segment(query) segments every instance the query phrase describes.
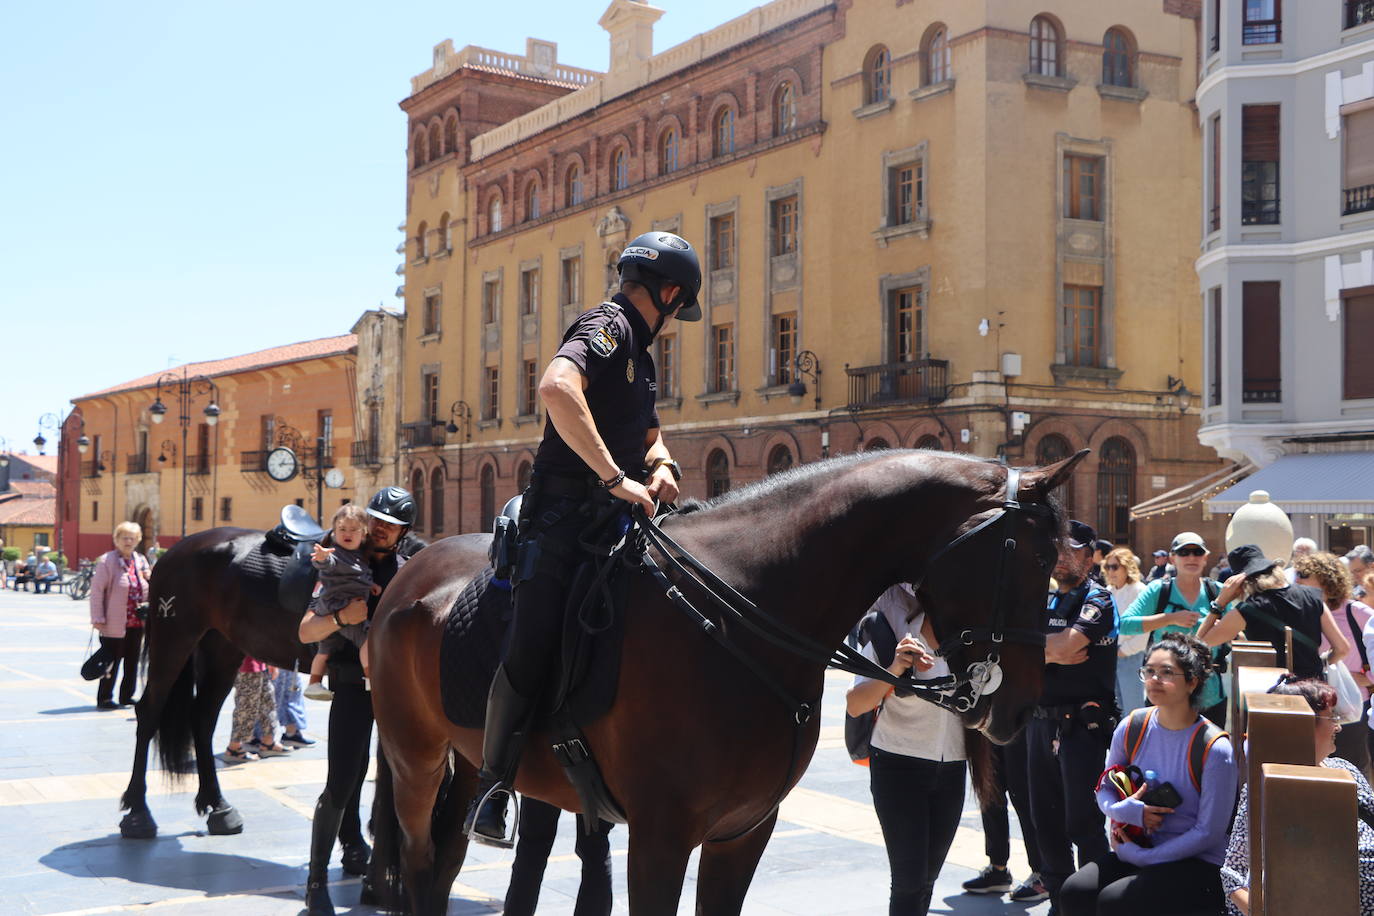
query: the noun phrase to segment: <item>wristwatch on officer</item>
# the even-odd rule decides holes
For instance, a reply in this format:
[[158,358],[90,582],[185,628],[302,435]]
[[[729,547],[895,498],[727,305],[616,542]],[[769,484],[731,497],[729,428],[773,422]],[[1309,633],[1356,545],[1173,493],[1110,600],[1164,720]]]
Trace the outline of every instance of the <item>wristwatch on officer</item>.
[[653,460],[649,468],[649,472],[651,476],[660,466],[667,466],[675,481],[680,481],[682,477],[682,470],[678,462],[670,458],[666,458],[661,457]]
[[334,612],[332,615],[334,621],[339,628],[342,629],[346,626],[345,625],[341,618],[340,614],[338,612]]

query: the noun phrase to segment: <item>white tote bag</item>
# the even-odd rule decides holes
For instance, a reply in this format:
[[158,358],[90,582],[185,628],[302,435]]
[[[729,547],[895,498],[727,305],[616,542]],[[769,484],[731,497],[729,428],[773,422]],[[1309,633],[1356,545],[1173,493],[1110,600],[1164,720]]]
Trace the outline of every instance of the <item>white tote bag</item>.
[[1363,711],[1363,700],[1361,692],[1349,670],[1343,662],[1327,664],[1325,671],[1325,681],[1336,690],[1338,697],[1333,715],[1342,726],[1360,722]]

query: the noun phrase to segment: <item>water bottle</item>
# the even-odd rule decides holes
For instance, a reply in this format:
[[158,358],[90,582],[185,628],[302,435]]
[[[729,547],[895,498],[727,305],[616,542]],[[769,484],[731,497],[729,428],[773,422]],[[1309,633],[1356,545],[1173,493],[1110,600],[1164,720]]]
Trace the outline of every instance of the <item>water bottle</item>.
[[1157,773],[1151,769],[1144,770],[1144,777],[1147,790],[1153,791],[1159,784]]

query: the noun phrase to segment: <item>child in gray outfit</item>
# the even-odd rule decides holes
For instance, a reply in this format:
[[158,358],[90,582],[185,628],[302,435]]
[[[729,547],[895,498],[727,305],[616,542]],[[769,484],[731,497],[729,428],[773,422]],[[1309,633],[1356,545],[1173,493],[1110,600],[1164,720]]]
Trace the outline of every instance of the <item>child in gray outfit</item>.
[[[366,513],[362,506],[348,503],[340,508],[332,520],[332,530],[321,543],[313,547],[312,564],[319,574],[319,588],[310,608],[316,615],[327,617],[336,614],[356,600],[365,600],[378,591],[372,580],[370,565],[365,555],[366,527]],[[311,666],[310,680],[304,693],[307,698],[322,700],[332,699],[332,693],[322,683],[330,653],[348,643],[358,647],[365,669],[367,664],[366,647],[367,623],[348,624],[321,642]]]

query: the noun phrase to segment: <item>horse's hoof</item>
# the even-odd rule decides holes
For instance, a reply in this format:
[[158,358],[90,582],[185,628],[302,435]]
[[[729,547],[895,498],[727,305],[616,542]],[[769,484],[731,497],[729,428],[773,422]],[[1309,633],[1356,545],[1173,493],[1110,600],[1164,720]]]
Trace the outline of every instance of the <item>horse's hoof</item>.
[[371,851],[368,845],[362,840],[352,843],[344,844],[341,859],[343,871],[350,875],[361,876],[367,872]]
[[151,839],[157,837],[157,825],[149,812],[145,811],[131,811],[120,820],[120,830],[122,838],[135,839]]
[[213,809],[209,814],[207,820],[208,831],[212,835],[233,835],[242,833],[244,825],[242,817],[232,805],[225,806]]
[[364,877],[361,883],[359,899],[360,905],[371,906],[375,907],[379,905],[380,899],[369,878]]

